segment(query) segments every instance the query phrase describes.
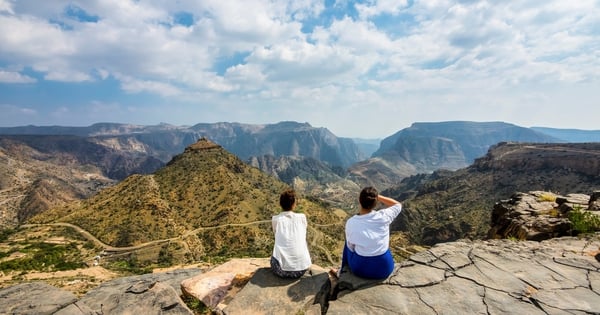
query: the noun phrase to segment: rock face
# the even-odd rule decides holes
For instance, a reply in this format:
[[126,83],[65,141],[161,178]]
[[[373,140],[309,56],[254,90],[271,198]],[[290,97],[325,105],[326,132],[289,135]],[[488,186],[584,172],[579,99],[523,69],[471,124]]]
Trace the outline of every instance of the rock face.
[[371,158],[354,164],[349,169],[352,179],[362,186],[372,185],[382,189],[388,189],[401,184],[401,180],[410,176],[420,174],[427,174],[437,170],[456,170],[467,167],[477,158],[485,155],[490,147],[500,142],[506,141],[551,143],[557,140],[551,137],[523,127],[501,122],[484,122],[448,121],[432,123],[415,123],[382,140],[379,149],[372,154]]
[[53,314],[76,303],[77,299],[75,295],[70,292],[59,289],[42,282],[26,283],[13,286],[0,291],[0,314],[37,314],[41,315],[46,314]]
[[500,240],[478,241],[460,241],[436,245],[428,250],[414,255],[408,260],[397,265],[393,275],[383,281],[369,281],[357,278],[348,273],[342,273],[338,285],[339,293],[321,306],[328,314],[597,314],[600,309],[600,264],[599,260],[600,234],[587,238],[564,237],[541,242]]
[[193,314],[186,305],[181,298],[182,293],[180,287],[180,282],[201,272],[199,268],[191,268],[189,269],[183,269],[162,273],[157,273],[120,278],[102,284],[98,287],[86,293],[78,302],[87,306],[98,314]]
[[54,287],[42,282],[25,283],[0,290],[0,314],[39,315],[49,314],[66,315],[128,314],[193,314],[180,297],[181,293],[179,285],[182,280],[201,272],[198,268],[190,268],[170,272],[120,278],[107,282],[92,290],[79,299],[70,292]]
[[[495,204],[492,214],[491,223],[491,228],[488,233],[488,238],[516,238],[520,240],[530,240],[539,241],[557,237],[573,235],[577,233],[568,217],[569,212],[575,208],[587,211],[595,207],[597,200],[585,194],[569,194],[565,196],[556,195],[550,192],[538,191],[533,191],[528,193],[515,193],[510,199],[501,201]],[[600,193],[596,192],[592,196],[596,196]]]

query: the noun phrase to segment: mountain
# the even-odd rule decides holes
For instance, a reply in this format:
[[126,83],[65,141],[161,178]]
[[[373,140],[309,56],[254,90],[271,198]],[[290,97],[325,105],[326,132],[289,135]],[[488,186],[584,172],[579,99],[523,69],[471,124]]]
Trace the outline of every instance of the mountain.
[[300,123],[288,121],[275,124],[261,125],[253,125],[233,123],[198,124],[189,128],[201,135],[210,138],[242,159],[247,159],[253,156],[269,155],[280,156],[302,156],[316,159],[334,166],[346,167],[365,158],[365,157],[352,140],[347,138],[339,138],[325,128],[316,128],[307,123]]
[[490,146],[505,141],[547,143],[545,142],[558,142],[557,139],[530,129],[502,122],[485,122],[450,121],[430,123],[416,123],[382,140],[379,148],[370,159],[355,164],[349,169],[356,181],[366,183],[373,182],[380,183],[384,188],[396,184],[403,178],[420,173],[430,173],[439,169],[455,170],[468,166],[477,158],[484,155]]
[[600,179],[600,143],[551,143],[547,144],[531,143],[512,143],[504,142],[491,147],[485,156],[478,159],[468,167],[454,171],[441,170],[428,174],[420,174],[406,178],[398,185],[382,192],[404,202],[404,210],[393,224],[393,230],[408,232],[412,241],[417,244],[430,245],[465,238],[478,239],[485,238],[491,222],[491,212],[496,201],[509,198],[513,193],[534,190],[588,194],[599,189]]
[[265,156],[253,157],[248,160],[249,164],[260,169],[264,172],[273,176],[293,187],[304,194],[316,197],[323,201],[340,208],[347,209],[353,209],[356,205],[356,199],[361,189],[357,184],[348,178],[348,174],[346,170],[340,167],[334,167],[315,159],[307,157],[289,156],[281,156],[277,157],[270,155],[263,155]]
[[370,157],[372,154],[378,150],[381,142],[381,139],[370,139],[356,138],[352,138],[352,139],[357,146],[363,153],[366,157]]
[[84,138],[73,136],[33,136],[17,135],[15,136],[0,136],[0,200],[0,227],[14,226],[31,216],[56,206],[91,196],[100,189],[111,185],[132,173],[151,173],[164,164],[155,158],[115,150],[101,146]]
[[[51,209],[31,219],[29,223],[42,223],[63,222],[79,226],[110,246],[121,247],[142,246],[146,243],[169,241],[167,251],[179,261],[185,261],[247,255],[263,257],[270,255],[273,239],[270,222],[271,216],[280,212],[278,204],[279,193],[285,188],[286,184],[244,163],[237,157],[211,141],[202,138],[197,142],[187,147],[184,152],[176,156],[164,167],[149,175],[133,175],[118,184],[103,190],[91,198],[62,207]],[[310,222],[309,235],[312,239],[309,245],[316,261],[323,261],[332,256],[328,252],[337,248],[343,229],[341,214],[307,198],[299,202],[298,210],[306,214]]]
[[600,130],[591,130],[569,129],[562,129],[543,127],[531,127],[531,129],[537,132],[545,134],[558,139],[562,142],[576,143],[587,142],[600,142]]
[[167,124],[162,124],[154,126],[146,126],[126,124],[100,123],[85,127],[72,127],[50,126],[45,127],[31,126],[0,128],[0,134],[21,135],[73,135],[90,138],[97,143],[114,149],[135,152],[152,156],[166,162],[201,137],[207,137],[242,159],[268,154],[278,156],[304,156],[316,159],[334,166],[346,167],[367,157],[350,138],[339,138],[325,128],[315,128],[307,123],[283,122],[272,124],[261,125],[221,122],[219,123],[202,123],[191,126],[175,126]]

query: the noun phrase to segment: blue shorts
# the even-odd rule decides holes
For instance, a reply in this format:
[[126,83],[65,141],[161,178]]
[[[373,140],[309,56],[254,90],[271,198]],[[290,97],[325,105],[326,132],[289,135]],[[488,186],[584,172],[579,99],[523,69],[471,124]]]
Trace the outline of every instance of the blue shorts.
[[393,272],[395,263],[389,249],[383,254],[376,256],[372,256],[368,257],[359,255],[349,249],[345,242],[342,260],[342,268],[347,265],[352,273],[358,277],[372,279],[386,279]]

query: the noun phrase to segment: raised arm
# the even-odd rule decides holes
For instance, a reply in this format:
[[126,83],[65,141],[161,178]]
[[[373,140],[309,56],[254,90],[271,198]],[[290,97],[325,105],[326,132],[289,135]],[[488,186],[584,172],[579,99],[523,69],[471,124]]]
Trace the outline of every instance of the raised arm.
[[382,203],[387,207],[388,207],[392,206],[396,204],[400,204],[400,202],[396,200],[386,196],[378,195],[378,201]]

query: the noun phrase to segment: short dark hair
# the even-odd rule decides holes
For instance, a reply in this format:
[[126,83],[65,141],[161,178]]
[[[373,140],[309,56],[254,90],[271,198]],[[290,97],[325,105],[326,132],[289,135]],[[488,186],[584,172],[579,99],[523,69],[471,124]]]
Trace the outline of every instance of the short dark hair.
[[378,192],[374,187],[368,186],[370,187],[365,187],[361,192],[359,198],[359,200],[361,207],[367,210],[372,210],[377,204],[378,196]]
[[292,189],[286,189],[281,193],[280,198],[280,205],[282,209],[287,211],[292,210],[292,208],[296,201],[296,194],[294,190]]

